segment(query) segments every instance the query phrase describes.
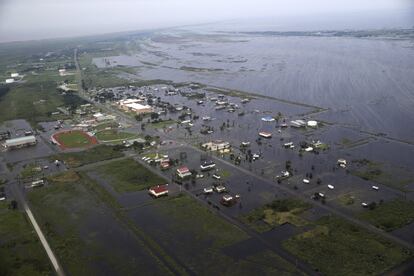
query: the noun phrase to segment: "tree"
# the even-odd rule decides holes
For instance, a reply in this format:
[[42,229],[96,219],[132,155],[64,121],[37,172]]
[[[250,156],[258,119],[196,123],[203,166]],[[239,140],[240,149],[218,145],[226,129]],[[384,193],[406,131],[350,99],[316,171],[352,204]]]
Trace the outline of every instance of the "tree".
[[154,120],[158,119],[159,118],[159,114],[155,112],[151,113],[151,119]]

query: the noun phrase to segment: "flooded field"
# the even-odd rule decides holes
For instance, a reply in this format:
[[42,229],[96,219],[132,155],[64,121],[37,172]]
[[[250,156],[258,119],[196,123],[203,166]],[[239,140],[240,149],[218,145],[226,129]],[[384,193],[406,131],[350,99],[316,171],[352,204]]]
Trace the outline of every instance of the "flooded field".
[[236,35],[205,36],[188,33],[175,33],[156,36],[151,40],[142,41],[141,50],[126,56],[117,56],[93,59],[97,67],[109,67],[122,65],[136,67],[136,75],[128,74],[123,76],[133,79],[164,79],[178,82],[191,81],[266,95],[323,107],[330,110],[320,115],[321,119],[353,126],[376,133],[384,133],[394,138],[413,142],[414,132],[411,128],[406,128],[414,118],[414,97],[413,93],[414,83],[414,52],[405,41],[328,37],[299,37]]

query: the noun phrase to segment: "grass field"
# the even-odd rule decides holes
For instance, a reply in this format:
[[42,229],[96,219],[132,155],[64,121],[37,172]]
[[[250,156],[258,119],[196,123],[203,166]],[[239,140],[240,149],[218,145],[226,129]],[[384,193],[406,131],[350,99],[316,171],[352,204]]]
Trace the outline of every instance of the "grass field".
[[248,225],[252,228],[259,232],[264,232],[269,230],[277,226],[285,223],[289,223],[298,226],[303,226],[307,224],[307,221],[303,219],[299,216],[302,212],[311,207],[310,205],[301,201],[297,199],[284,199],[280,200],[276,200],[260,208],[254,210],[247,214],[240,217],[241,221]]
[[0,122],[13,119],[27,119],[34,127],[38,122],[56,120],[56,118],[50,114],[56,111],[58,107],[67,106],[76,107],[86,102],[74,94],[62,95],[56,91],[56,84],[58,81],[62,81],[62,77],[58,77],[57,72],[44,71],[35,76],[29,75],[25,77],[25,83],[17,83],[9,86],[9,92],[0,94]]
[[0,202],[0,275],[52,275],[52,268],[44,250],[40,242],[35,234],[31,225],[23,212],[16,210],[12,210],[8,209],[6,202]]
[[96,135],[95,135],[97,139],[102,142],[121,141],[125,140],[138,138],[140,136],[137,134],[125,132],[121,132],[116,130],[104,130],[97,132]]
[[121,157],[123,156],[122,152],[118,151],[113,147],[104,145],[100,145],[93,148],[80,152],[64,153],[52,156],[50,160],[57,160],[55,159],[63,160],[68,166],[72,168],[82,166],[88,164],[110,159]]
[[[274,253],[266,250],[255,253],[247,253],[246,257],[238,258],[234,258],[223,253],[223,249],[243,241],[249,238],[243,231],[227,222],[193,199],[185,195],[167,198],[166,200],[158,200],[152,205],[142,212],[151,212],[152,221],[148,222],[150,226],[143,226],[144,230],[167,248],[174,248],[174,253],[179,260],[193,270],[196,275],[300,275],[300,273],[291,265]],[[161,225],[156,227],[150,224],[159,225],[157,221],[162,221]],[[187,242],[181,242],[184,238]]]
[[316,226],[311,230],[283,242],[283,246],[292,253],[308,263],[324,275],[333,275],[337,276],[344,275],[378,275],[412,257],[412,252],[378,236],[365,230],[336,217],[324,217],[316,222]]
[[62,264],[66,273],[70,275],[100,275],[108,273],[115,275],[131,275],[139,271],[144,275],[163,275],[167,273],[147,251],[142,244],[138,244],[128,230],[123,228],[123,224],[110,212],[105,204],[89,187],[96,185],[92,180],[82,174],[78,174],[73,171],[69,171],[49,179],[50,185],[31,191],[28,196],[30,203],[40,225],[47,237],[51,246]]
[[42,176],[42,167],[34,163],[30,163],[25,166],[24,167],[20,172],[20,174],[19,176],[24,179],[33,178],[39,177]]
[[110,179],[109,183],[118,193],[122,193],[142,190],[147,189],[152,186],[166,183],[166,180],[156,175],[132,159],[124,159],[126,160],[115,161],[108,164],[102,166],[96,169],[100,174]]
[[356,164],[355,168],[351,169],[351,174],[359,177],[365,180],[373,181],[402,191],[406,191],[407,185],[414,181],[414,175],[412,171],[403,168],[395,167],[380,163],[371,161],[366,159],[360,160],[353,160],[352,163]]
[[90,136],[86,133],[82,131],[75,130],[71,130],[69,131],[68,131],[57,133],[53,135],[54,139],[57,140],[60,146],[65,149],[68,148],[83,148],[91,146],[97,143],[95,138]]
[[149,124],[149,126],[155,128],[159,129],[166,128],[177,123],[175,120],[163,120],[165,121],[161,121]]
[[392,231],[400,228],[404,226],[409,224],[414,221],[414,202],[410,201],[400,200],[399,199],[387,202],[378,205],[375,209],[371,210],[367,210],[360,213],[358,217],[369,222],[375,226],[386,231]]

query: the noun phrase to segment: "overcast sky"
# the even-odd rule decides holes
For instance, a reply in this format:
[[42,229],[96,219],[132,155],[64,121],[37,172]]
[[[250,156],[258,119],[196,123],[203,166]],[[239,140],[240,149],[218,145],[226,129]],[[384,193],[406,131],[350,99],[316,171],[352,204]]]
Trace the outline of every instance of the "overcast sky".
[[[146,29],[203,23],[225,20],[268,17],[276,21],[280,18],[290,18],[299,22],[301,18],[319,18],[323,15],[333,15],[330,20],[335,20],[335,15],[358,14],[382,14],[385,21],[395,21],[396,27],[414,26],[414,0],[0,0],[0,42],[9,41],[74,36]],[[328,22],[325,27],[329,28]]]

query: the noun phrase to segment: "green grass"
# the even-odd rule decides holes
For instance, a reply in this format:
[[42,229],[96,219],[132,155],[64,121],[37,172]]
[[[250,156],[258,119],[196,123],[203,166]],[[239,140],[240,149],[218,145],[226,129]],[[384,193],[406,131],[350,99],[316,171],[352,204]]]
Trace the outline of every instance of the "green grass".
[[131,139],[134,139],[140,136],[137,134],[124,132],[120,132],[116,130],[103,130],[98,132],[95,135],[98,140],[102,142],[119,141]]
[[42,175],[42,167],[34,163],[30,163],[25,166],[24,167],[20,172],[20,177],[24,179],[29,178],[33,178],[38,177]]
[[0,122],[15,119],[27,119],[34,127],[38,122],[55,120],[51,113],[57,111],[56,107],[69,106],[73,106],[75,107],[86,102],[76,96],[69,94],[64,96],[56,92],[56,82],[63,80],[52,72],[42,72],[37,76],[29,76],[25,77],[26,83],[12,84],[9,91],[1,96],[0,105]]
[[95,131],[98,131],[105,130],[105,128],[117,129],[118,127],[118,123],[111,121],[107,122],[105,122],[100,124],[95,127]]
[[396,199],[392,201],[386,202],[378,205],[375,209],[371,210],[367,210],[360,213],[358,217],[369,222],[375,226],[386,231],[392,231],[400,228],[404,226],[409,224],[414,221],[414,202],[403,200]]
[[[174,254],[198,275],[286,275],[299,274],[292,265],[283,260],[282,258],[270,251],[264,251],[239,259],[234,259],[223,253],[223,249],[243,241],[249,238],[247,234],[235,226],[229,223],[190,197],[182,194],[182,195],[164,200],[158,200],[151,207],[151,212],[155,214],[155,220],[164,218],[167,218],[162,226],[156,229],[151,230],[151,234],[158,240],[167,247],[174,248]],[[187,237],[185,243],[179,241],[180,237]],[[160,217],[156,216],[159,212]]]
[[171,125],[176,124],[176,121],[174,120],[163,120],[165,121],[161,121],[154,123],[149,124],[149,126],[150,126],[157,129],[162,128],[166,128],[170,126]]
[[376,275],[380,274],[412,257],[412,252],[376,235],[336,217],[324,217],[316,222],[316,226],[311,230],[302,234],[298,235],[283,242],[283,246],[290,252],[308,263],[314,268],[318,270],[324,275],[333,275],[337,276],[346,275]]
[[51,157],[51,160],[57,160],[55,159],[63,160],[68,166],[72,168],[82,166],[88,164],[110,159],[121,157],[123,156],[122,152],[118,151],[113,147],[104,145],[100,145],[93,148],[80,152],[63,153]]
[[344,194],[339,196],[338,199],[340,203],[346,206],[349,205],[353,205],[355,202],[355,196],[349,193],[348,194]]
[[307,221],[301,218],[299,215],[312,206],[306,203],[296,199],[283,199],[281,200],[276,200],[260,208],[255,209],[249,213],[244,215],[240,217],[241,221],[249,226],[255,230],[259,232],[264,232],[269,230],[285,223],[289,223],[298,226],[303,226],[307,224]]
[[71,132],[67,132],[59,134],[59,136],[58,140],[62,143],[64,147],[69,148],[80,148],[87,147],[91,145],[91,143],[88,137],[85,137],[85,134],[79,131],[69,131]]
[[351,162],[357,165],[352,168],[350,172],[354,175],[359,177],[363,179],[379,183],[405,192],[408,184],[412,183],[414,180],[414,174],[409,170],[402,168],[390,166],[380,163],[371,161],[366,159],[360,160],[354,160]]
[[166,180],[156,175],[143,166],[136,162],[132,159],[124,159],[126,160],[115,161],[95,169],[102,175],[109,178],[109,182],[114,189],[119,193],[123,193],[142,190],[147,189],[152,186],[166,183]]
[[[131,256],[129,251],[121,249],[115,244],[120,241],[125,242],[124,238],[119,238],[114,233],[110,240],[106,240],[107,231],[103,229],[106,221],[114,229],[121,229],[120,235],[129,233],[128,229],[122,230],[123,224],[109,212],[105,201],[91,188],[98,185],[84,174],[79,174],[69,171],[50,178],[50,185],[31,191],[28,196],[39,224],[45,233],[51,246],[64,267],[66,273],[72,275],[98,275],[103,273],[106,266],[111,267],[111,271],[121,275],[130,275],[139,271],[144,275],[155,273],[161,275],[167,273],[163,269],[147,251],[143,244],[136,245],[143,250],[137,251],[135,256]],[[132,245],[137,242],[131,235],[128,240]],[[116,246],[111,247],[111,242]]]
[[16,210],[9,210],[6,202],[0,202],[0,275],[52,275],[52,268],[44,250],[33,229],[30,223],[23,212]]

